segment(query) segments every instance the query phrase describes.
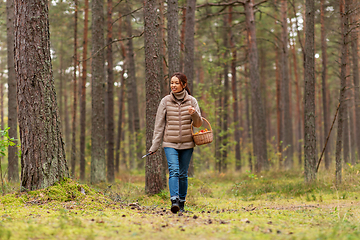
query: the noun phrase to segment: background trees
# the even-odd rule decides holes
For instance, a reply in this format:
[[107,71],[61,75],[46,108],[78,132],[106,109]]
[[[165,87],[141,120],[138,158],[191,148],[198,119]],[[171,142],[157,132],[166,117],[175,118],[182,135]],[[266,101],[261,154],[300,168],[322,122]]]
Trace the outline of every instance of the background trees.
[[[204,116],[211,122],[216,141],[210,145],[198,147],[194,154],[195,174],[202,169],[216,170],[223,172],[236,170],[247,171],[275,169],[282,165],[288,169],[300,169],[312,159],[311,169],[304,168],[306,174],[313,169],[323,148],[330,126],[329,120],[334,116],[339,100],[339,89],[345,89],[346,108],[341,110],[347,115],[339,118],[330,137],[322,168],[334,169],[336,151],[329,146],[342,143],[337,150],[350,155],[339,155],[338,162],[348,159],[349,164],[356,164],[359,154],[358,125],[359,117],[358,98],[359,94],[358,83],[357,33],[359,4],[351,1],[338,2],[333,0],[314,3],[314,21],[310,21],[306,3],[300,0],[282,1],[204,1],[200,0],[162,1],[133,1],[107,2],[108,16],[104,22],[103,1],[92,1],[90,10],[88,0],[66,1],[49,1],[49,11],[51,38],[50,50],[52,58],[54,80],[67,156],[74,156],[79,162],[74,161],[74,177],[94,182],[105,181],[106,172],[110,182],[124,174],[142,172],[155,161],[163,161],[162,154],[149,157],[145,166],[140,156],[146,153],[156,106],[160,98],[168,93],[168,75],[182,69],[188,76],[194,95],[198,100]],[[13,118],[14,103],[11,84],[11,61],[0,51],[1,63],[8,62],[8,73],[2,65],[2,76],[7,77],[9,82],[4,104],[10,112],[5,117],[5,124],[14,129]],[[340,34],[338,26],[345,26],[342,16],[346,16],[349,27]],[[69,108],[79,112],[80,118],[71,118]],[[9,178],[13,168],[11,151],[9,151]],[[342,133],[338,132],[342,125],[341,121],[348,122]],[[309,143],[308,127],[311,127],[311,150]],[[350,55],[344,48],[344,44],[352,49]],[[11,54],[11,34],[9,29],[9,48]],[[305,31],[313,28],[313,37]],[[74,140],[81,148],[72,147]],[[88,32],[88,21],[93,32]],[[344,13],[338,14],[341,5]],[[114,139],[112,133],[116,133],[116,145]],[[3,10],[6,3],[0,3]],[[310,90],[312,98],[307,97]],[[91,72],[86,69],[91,66]]]

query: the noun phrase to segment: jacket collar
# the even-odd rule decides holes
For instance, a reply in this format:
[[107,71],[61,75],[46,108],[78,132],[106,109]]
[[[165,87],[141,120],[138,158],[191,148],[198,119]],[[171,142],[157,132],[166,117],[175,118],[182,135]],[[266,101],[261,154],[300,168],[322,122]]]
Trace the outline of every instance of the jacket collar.
[[[186,90],[184,90],[185,92],[185,96],[182,102],[181,103],[185,102],[186,101],[190,100],[190,96]],[[173,93],[171,92],[170,91],[171,100],[175,102],[178,102]]]

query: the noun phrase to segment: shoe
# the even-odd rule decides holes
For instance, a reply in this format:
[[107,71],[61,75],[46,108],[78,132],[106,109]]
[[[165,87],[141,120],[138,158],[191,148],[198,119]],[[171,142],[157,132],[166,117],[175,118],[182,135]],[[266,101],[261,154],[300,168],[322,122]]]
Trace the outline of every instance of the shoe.
[[172,213],[176,213],[180,210],[179,203],[179,199],[175,199],[170,201],[172,202],[171,211]]
[[185,212],[184,207],[184,205],[185,201],[179,201],[179,206],[180,210],[178,210],[182,213]]

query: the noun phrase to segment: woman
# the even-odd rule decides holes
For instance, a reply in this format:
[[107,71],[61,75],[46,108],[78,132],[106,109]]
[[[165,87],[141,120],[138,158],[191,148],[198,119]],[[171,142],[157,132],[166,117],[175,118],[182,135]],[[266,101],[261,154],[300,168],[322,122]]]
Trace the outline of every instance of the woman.
[[161,142],[165,152],[168,163],[169,175],[169,181],[170,199],[172,204],[171,211],[175,213],[184,211],[184,205],[187,193],[188,183],[187,177],[189,165],[195,144],[192,137],[191,130],[191,122],[196,127],[202,126],[202,120],[199,107],[195,98],[190,95],[190,91],[187,84],[187,77],[181,73],[174,73],[170,81],[171,93],[163,98],[160,103],[157,112],[153,137],[152,145],[148,152],[152,154],[156,152],[160,146]]

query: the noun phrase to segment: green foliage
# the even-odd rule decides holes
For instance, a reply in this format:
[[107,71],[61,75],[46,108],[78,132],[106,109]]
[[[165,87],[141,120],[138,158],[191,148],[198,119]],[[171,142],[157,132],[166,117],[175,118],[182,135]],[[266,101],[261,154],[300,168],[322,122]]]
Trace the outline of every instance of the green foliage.
[[15,146],[15,139],[9,137],[8,130],[10,129],[9,127],[3,130],[0,130],[0,155],[2,156],[6,156],[7,148],[10,146]]

